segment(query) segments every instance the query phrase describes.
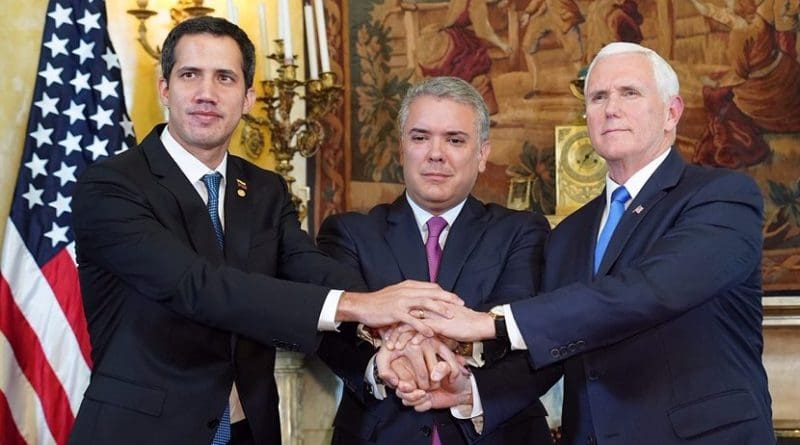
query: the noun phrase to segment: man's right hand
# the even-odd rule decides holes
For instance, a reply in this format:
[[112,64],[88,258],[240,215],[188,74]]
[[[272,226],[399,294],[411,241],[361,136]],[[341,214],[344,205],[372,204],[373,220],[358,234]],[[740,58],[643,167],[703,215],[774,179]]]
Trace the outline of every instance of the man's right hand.
[[456,308],[463,306],[463,302],[457,295],[443,290],[435,283],[407,280],[400,283],[386,287],[378,291],[366,293],[352,292],[345,292],[340,299],[336,312],[336,321],[355,321],[374,328],[392,325],[398,323],[406,323],[425,336],[430,337],[434,335],[433,330],[425,324],[424,319],[431,315],[444,320],[451,318]]

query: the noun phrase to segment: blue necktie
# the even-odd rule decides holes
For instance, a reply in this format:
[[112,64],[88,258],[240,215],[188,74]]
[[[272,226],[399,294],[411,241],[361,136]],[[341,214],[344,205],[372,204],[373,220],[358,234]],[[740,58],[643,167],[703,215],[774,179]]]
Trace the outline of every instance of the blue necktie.
[[606,223],[599,236],[597,241],[594,259],[594,272],[597,273],[608,245],[616,227],[625,211],[625,204],[630,198],[630,194],[624,186],[620,186],[612,192],[609,211]]
[[[214,230],[218,245],[222,250],[224,247],[224,235],[218,211],[219,199],[219,188],[222,177],[220,172],[205,174],[202,178],[208,192],[208,199],[207,208]],[[228,445],[231,436],[230,425],[230,409],[227,402],[222,415],[215,435],[212,441],[212,445]]]

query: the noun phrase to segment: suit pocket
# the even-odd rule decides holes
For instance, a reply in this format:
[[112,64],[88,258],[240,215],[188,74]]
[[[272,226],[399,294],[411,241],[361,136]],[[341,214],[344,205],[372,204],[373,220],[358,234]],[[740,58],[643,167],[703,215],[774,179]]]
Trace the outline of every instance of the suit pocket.
[[101,374],[95,374],[85,394],[86,398],[94,401],[111,404],[120,407],[136,411],[156,417],[161,415],[166,395],[165,391],[158,388],[146,387],[132,382]]
[[683,439],[687,439],[721,427],[757,418],[759,413],[754,400],[747,390],[732,390],[713,395],[670,409],[668,415],[676,434]]

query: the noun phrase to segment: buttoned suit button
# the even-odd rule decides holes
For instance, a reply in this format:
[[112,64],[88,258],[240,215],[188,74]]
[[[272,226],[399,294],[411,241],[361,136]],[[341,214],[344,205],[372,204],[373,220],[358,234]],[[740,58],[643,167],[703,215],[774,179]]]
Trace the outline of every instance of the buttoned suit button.
[[425,426],[420,427],[420,432],[426,437],[430,437],[430,436],[432,433],[432,428],[429,426],[425,425]]
[[596,439],[594,435],[590,433],[587,437],[586,442],[587,445],[596,445]]
[[559,348],[554,348],[550,350],[550,353],[553,358],[559,358],[561,354],[558,349]]

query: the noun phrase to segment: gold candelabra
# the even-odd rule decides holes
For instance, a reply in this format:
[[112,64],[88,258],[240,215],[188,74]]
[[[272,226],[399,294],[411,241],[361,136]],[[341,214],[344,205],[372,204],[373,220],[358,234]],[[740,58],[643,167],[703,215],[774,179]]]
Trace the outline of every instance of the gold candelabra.
[[[302,82],[296,79],[296,66],[291,58],[285,58],[282,39],[275,40],[278,53],[269,54],[268,58],[278,62],[278,77],[274,80],[260,81],[263,94],[257,98],[263,112],[263,117],[248,114],[243,116],[245,123],[241,136],[241,143],[248,155],[255,158],[261,155],[263,148],[268,145],[277,162],[276,169],[285,179],[301,219],[305,216],[306,209],[304,201],[291,190],[295,179],[291,173],[293,169],[291,162],[296,153],[306,158],[314,156],[322,146],[326,135],[321,120],[340,100],[343,89],[336,84],[335,74],[331,72],[323,72],[318,79],[312,79]],[[292,120],[290,114],[298,94],[296,90],[305,86],[306,116]],[[265,132],[269,138],[269,145],[266,141]]]
[[[147,38],[147,30],[146,23],[149,18],[159,13],[153,10],[147,9],[148,0],[136,0],[137,8],[126,11],[139,20],[138,35],[137,40],[148,54],[156,60],[160,60],[161,50],[158,46],[154,47],[150,44]],[[193,17],[204,16],[212,13],[216,10],[203,5],[204,0],[177,0],[176,5],[170,8],[170,15],[174,24],[177,24],[189,18]]]

